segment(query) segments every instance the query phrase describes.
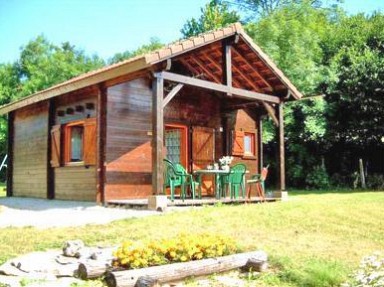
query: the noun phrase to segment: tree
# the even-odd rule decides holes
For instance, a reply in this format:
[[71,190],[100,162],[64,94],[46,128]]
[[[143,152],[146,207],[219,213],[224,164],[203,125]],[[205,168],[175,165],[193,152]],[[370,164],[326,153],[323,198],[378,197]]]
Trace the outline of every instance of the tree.
[[384,137],[384,37],[384,14],[376,13],[367,17],[362,14],[350,17],[345,17],[336,27],[324,44],[324,50],[327,56],[325,60],[333,70],[335,77],[329,78],[324,87],[329,105],[327,116],[329,127],[327,135],[333,146],[331,151],[334,156],[333,164],[336,172],[347,175],[357,170],[357,163],[360,157],[369,163],[369,171],[383,173]]
[[[324,1],[318,0],[233,0],[231,1],[224,1],[227,3],[235,6],[244,11],[252,17],[260,17],[258,16],[264,17],[269,15],[281,8],[289,6],[293,4],[299,5],[304,4],[309,4],[314,8],[318,8],[322,7]],[[332,5],[336,7],[338,3],[342,3],[344,0],[334,0],[335,4]]]
[[[339,18],[337,10],[314,8],[312,2],[306,1],[300,1],[300,3],[293,3],[282,6],[273,11],[269,15],[265,15],[256,22],[250,23],[245,27],[247,31],[258,45],[270,56],[277,65],[299,89],[307,96],[316,96],[322,92],[321,85],[325,79],[332,76],[331,71],[328,66],[324,64],[323,41],[331,30],[333,23],[329,20]],[[321,159],[329,146],[324,136],[327,130],[327,124],[325,120],[326,103],[322,97],[316,97],[310,100],[289,102],[285,105],[285,114],[287,150],[286,156],[287,166],[287,181],[290,186],[305,186],[307,174],[321,163]],[[266,150],[274,150],[277,146],[277,139],[270,134],[275,134],[272,124],[264,124],[265,128],[265,133],[270,141],[266,143]],[[275,161],[274,157],[270,153],[268,161]]]
[[204,32],[220,28],[232,23],[239,22],[240,18],[236,11],[229,11],[228,5],[219,0],[212,0],[203,8],[201,8],[201,16],[197,20],[194,18],[188,20],[181,30],[183,37],[186,38],[200,34]]
[[116,63],[139,55],[145,54],[150,52],[161,48],[164,46],[158,38],[151,38],[149,44],[145,44],[136,49],[132,51],[127,51],[120,53],[115,54],[109,61],[110,64]]
[[[85,55],[84,51],[78,50],[67,42],[60,45],[55,45],[51,43],[43,36],[39,36],[31,41],[25,46],[21,48],[20,58],[12,64],[0,64],[0,104],[3,105],[20,98],[34,93],[47,88],[55,84],[62,82],[78,75],[103,66],[105,61],[94,55],[90,57]],[[7,123],[4,115],[0,119],[0,155],[3,156],[6,152],[6,135]]]
[[83,51],[75,49],[75,47],[66,42],[60,46],[52,44],[44,36],[39,36],[34,40],[30,41],[26,46],[21,49],[20,59],[13,65],[18,77],[20,89],[14,90],[14,94],[13,98],[18,98],[24,96],[29,95],[58,83],[62,82],[78,75],[101,67],[106,63],[96,55],[90,57],[85,55]]

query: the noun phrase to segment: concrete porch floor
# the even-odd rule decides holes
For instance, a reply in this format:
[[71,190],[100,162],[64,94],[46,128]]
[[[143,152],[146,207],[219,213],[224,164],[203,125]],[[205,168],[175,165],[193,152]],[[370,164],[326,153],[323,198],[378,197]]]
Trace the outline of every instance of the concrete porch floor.
[[[252,197],[249,199],[240,198],[236,199],[224,198],[218,199],[210,197],[204,197],[201,199],[191,199],[189,198],[184,200],[184,201],[179,198],[174,198],[176,199],[172,202],[169,197],[167,201],[167,206],[171,207],[172,206],[200,206],[205,205],[226,204],[245,204],[250,203],[273,202],[279,199],[274,198],[265,198],[264,202],[260,197]],[[148,199],[119,199],[115,200],[110,200],[106,202],[108,206],[114,206],[119,207],[132,208],[147,209],[148,205]]]

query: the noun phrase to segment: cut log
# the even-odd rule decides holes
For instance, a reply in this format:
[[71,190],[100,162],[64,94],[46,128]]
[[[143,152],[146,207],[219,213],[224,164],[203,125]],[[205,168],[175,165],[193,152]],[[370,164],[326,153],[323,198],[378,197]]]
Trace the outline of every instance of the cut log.
[[265,271],[268,267],[267,258],[267,257],[266,253],[264,258],[260,256],[260,257],[250,257],[243,269],[247,271],[254,271],[261,272]]
[[140,269],[107,272],[105,279],[108,287],[134,287],[140,277],[147,277],[154,281],[158,281],[161,284],[173,281],[181,280],[191,276],[195,277],[228,271],[234,269],[244,267],[251,257],[260,261],[266,261],[267,257],[266,253],[262,251],[254,251],[256,252],[241,253],[217,258],[213,258],[182,263],[177,263],[166,265],[149,267]]
[[78,277],[84,280],[97,278],[105,274],[106,271],[111,268],[110,261],[109,262],[103,261],[87,261],[89,262],[80,263],[78,267],[77,273]]
[[160,286],[157,280],[152,278],[148,276],[145,276],[138,278],[137,283],[136,281],[135,287],[156,287]]

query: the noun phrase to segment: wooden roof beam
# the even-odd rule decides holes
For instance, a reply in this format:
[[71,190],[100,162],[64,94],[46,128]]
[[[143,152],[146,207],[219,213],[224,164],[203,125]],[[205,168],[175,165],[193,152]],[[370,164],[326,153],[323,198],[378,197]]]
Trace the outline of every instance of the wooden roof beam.
[[248,67],[252,69],[263,82],[265,84],[266,84],[269,90],[269,91],[273,91],[273,89],[271,85],[263,78],[259,72],[254,69],[252,64],[246,59],[235,49],[233,49],[233,53],[243,61]]
[[223,40],[225,41],[222,41],[222,58],[223,56],[222,65],[222,79],[223,77],[222,83],[228,87],[232,87],[232,54],[231,50],[232,45],[227,41]]
[[[215,66],[220,72],[222,68],[216,61],[215,62],[212,58],[207,52],[200,54],[202,55],[214,66]],[[239,86],[242,86],[239,83],[236,79],[237,78],[232,78],[232,81]]]
[[202,61],[196,57],[192,57],[192,55],[189,59],[194,62],[199,66],[201,70],[202,70],[216,82],[219,83],[221,82],[219,78],[212,72],[208,70]]
[[231,94],[236,96],[240,98],[251,100],[258,100],[276,104],[280,103],[281,99],[279,97],[250,91],[219,84],[204,80],[194,78],[169,72],[164,71],[160,72],[154,73],[154,77],[191,86],[197,87],[201,88],[215,91],[227,94]]
[[167,95],[164,99],[162,103],[162,108],[163,108],[177,95],[179,91],[183,88],[184,84],[177,84]]

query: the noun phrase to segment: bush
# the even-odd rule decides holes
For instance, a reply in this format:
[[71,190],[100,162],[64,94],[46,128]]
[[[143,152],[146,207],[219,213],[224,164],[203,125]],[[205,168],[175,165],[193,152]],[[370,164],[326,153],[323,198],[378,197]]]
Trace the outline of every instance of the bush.
[[166,264],[176,262],[183,262],[232,254],[238,252],[234,240],[221,236],[208,234],[190,235],[181,234],[173,238],[154,241],[140,242],[127,241],[122,244],[114,254],[116,258],[114,265],[129,269],[133,269]]
[[324,166],[322,165],[318,165],[320,166],[315,166],[312,171],[307,174],[306,179],[306,183],[308,188],[313,189],[326,189],[330,187],[330,180],[327,172]]
[[367,188],[375,190],[384,190],[384,175],[380,174],[372,174],[374,175],[369,175],[367,178]]

